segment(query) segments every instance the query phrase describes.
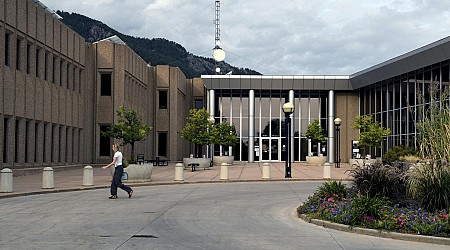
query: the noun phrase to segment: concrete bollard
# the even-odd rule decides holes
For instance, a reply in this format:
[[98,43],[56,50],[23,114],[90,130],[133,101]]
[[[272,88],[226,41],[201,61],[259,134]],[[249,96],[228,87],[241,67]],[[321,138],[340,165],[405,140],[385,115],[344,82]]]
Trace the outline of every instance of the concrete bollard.
[[229,178],[228,164],[227,163],[223,163],[221,164],[220,175],[220,180],[228,180]]
[[13,175],[12,170],[8,168],[5,168],[0,171],[0,192],[4,193],[13,192]]
[[263,174],[262,178],[265,179],[269,179],[271,178],[270,173],[270,163],[263,163]]
[[84,167],[83,176],[83,186],[93,186],[93,170],[92,166],[86,166]]
[[182,163],[177,163],[175,167],[175,176],[174,180],[177,181],[184,181],[184,167]]
[[45,167],[43,170],[42,188],[43,189],[53,189],[54,187],[54,180],[53,169],[50,167]]
[[331,179],[331,168],[330,163],[324,163],[323,168],[323,179]]

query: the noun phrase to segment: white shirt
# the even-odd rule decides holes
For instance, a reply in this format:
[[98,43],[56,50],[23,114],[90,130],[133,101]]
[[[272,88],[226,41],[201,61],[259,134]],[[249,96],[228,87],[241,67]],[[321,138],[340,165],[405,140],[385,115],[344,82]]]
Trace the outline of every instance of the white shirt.
[[115,164],[115,168],[120,165],[122,165],[122,157],[123,157],[121,152],[119,151],[118,151],[114,154],[114,158],[118,157],[117,158]]

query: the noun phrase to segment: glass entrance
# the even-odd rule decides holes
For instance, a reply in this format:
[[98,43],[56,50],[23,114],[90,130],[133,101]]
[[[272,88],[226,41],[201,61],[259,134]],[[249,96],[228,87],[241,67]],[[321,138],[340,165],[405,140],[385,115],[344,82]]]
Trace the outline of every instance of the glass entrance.
[[267,138],[263,138],[265,139],[261,139],[261,145],[260,149],[261,161],[279,161],[280,159],[280,155],[281,153],[279,149],[279,139]]

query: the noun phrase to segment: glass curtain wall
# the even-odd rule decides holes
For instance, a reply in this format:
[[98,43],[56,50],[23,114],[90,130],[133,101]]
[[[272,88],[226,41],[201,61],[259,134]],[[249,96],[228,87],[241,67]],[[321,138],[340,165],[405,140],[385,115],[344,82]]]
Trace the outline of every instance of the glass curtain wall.
[[430,105],[432,88],[436,89],[437,96],[442,93],[449,90],[449,80],[450,76],[449,65],[449,60],[439,63],[378,82],[369,86],[365,87],[360,90],[360,115],[371,115],[375,120],[381,122],[382,126],[391,129],[391,133],[380,149],[370,148],[365,149],[366,154],[370,154],[376,156],[381,156],[390,148],[395,146],[404,145],[412,147],[416,147],[416,123],[421,119],[425,109]]
[[[286,157],[285,152],[286,146],[285,119],[285,115],[282,110],[282,105],[288,101],[288,90],[264,90],[262,91],[255,91],[255,147],[253,152],[255,161],[285,161]],[[327,91],[308,91],[302,90],[295,92],[295,98],[294,102],[296,107],[292,124],[294,131],[294,161],[305,161],[307,155],[311,152],[320,152],[326,155],[326,143],[319,148],[318,146],[312,148],[305,136],[306,131],[309,123],[316,119],[320,119],[322,128],[327,129]],[[235,147],[222,150],[225,152],[229,150],[237,161],[248,161],[248,144],[249,136],[248,119],[249,115],[248,111],[249,97],[248,90],[232,90],[224,89],[215,91],[216,108],[215,113],[215,118],[216,122],[228,122],[234,124],[239,138],[239,142]],[[215,155],[220,154],[220,146],[215,145]]]

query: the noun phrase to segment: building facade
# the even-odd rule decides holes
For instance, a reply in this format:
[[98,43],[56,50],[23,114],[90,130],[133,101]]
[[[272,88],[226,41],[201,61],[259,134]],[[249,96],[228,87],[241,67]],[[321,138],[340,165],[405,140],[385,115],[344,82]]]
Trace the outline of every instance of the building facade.
[[[0,96],[0,132],[1,167],[13,168],[16,175],[23,170],[51,166],[55,167],[105,163],[111,161],[111,139],[103,137],[101,132],[106,130],[109,125],[117,122],[116,110],[123,106],[137,110],[145,123],[153,126],[153,133],[143,142],[136,143],[135,152],[144,154],[147,160],[157,155],[172,160],[180,159],[190,152],[191,145],[181,140],[180,132],[184,124],[190,108],[204,103],[204,87],[200,79],[187,79],[179,68],[161,65],[155,66],[149,65],[116,36],[93,43],[86,43],[84,38],[63,24],[57,14],[49,10],[38,0],[6,0],[0,2]],[[130,154],[130,148],[126,147],[124,151],[125,155]]]
[[[358,132],[351,128],[352,119],[359,115],[371,115],[385,127],[390,128],[392,133],[383,144],[382,149],[369,149],[373,155],[380,156],[388,149],[398,145],[416,146],[416,124],[432,99],[432,89],[442,93],[449,90],[450,68],[450,37],[446,38],[351,75],[347,76],[316,75],[312,76],[266,76],[208,75],[188,80],[179,68],[162,65],[149,65],[118,37],[112,37],[93,43],[87,43],[83,38],[60,21],[60,17],[37,0],[0,0],[0,152],[0,166],[14,169],[16,173],[29,168],[80,166],[87,164],[101,164],[111,161],[111,139],[102,137],[102,132],[117,121],[116,111],[122,106],[137,110],[145,122],[153,127],[153,131],[145,141],[136,144],[136,153],[144,153],[146,160],[158,155],[172,161],[179,161],[193,153],[194,146],[182,140],[180,133],[185,124],[190,109],[206,107],[216,122],[229,122],[235,125],[240,139],[237,145],[224,151],[234,155],[235,160],[253,162],[284,161],[287,142],[283,104],[287,102],[295,103],[295,111],[291,116],[291,159],[296,162],[305,160],[305,156],[315,153],[326,155],[330,163],[339,159],[344,162],[352,157],[352,141],[358,139]],[[321,145],[312,145],[305,136],[308,125],[317,118],[326,133],[327,141]],[[333,120],[338,117],[342,119],[339,146]],[[213,152],[216,156],[223,150],[216,144]],[[130,154],[130,147],[125,147],[124,154]],[[423,96],[423,103],[416,97]],[[340,153],[336,156],[336,147]]]

